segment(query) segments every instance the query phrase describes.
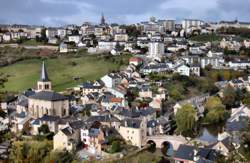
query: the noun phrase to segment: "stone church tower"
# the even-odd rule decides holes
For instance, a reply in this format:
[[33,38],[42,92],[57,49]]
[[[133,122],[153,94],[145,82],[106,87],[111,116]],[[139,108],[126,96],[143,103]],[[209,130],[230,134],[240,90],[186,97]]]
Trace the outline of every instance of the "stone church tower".
[[41,69],[40,78],[37,82],[37,90],[38,92],[43,91],[51,91],[52,89],[52,84],[48,77],[47,71],[46,68],[45,64],[43,61]]

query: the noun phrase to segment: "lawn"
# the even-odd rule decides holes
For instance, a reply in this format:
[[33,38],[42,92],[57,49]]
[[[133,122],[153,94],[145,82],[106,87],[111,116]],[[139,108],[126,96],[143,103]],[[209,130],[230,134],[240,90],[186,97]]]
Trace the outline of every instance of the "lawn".
[[[68,57],[64,56],[65,57],[60,57],[52,59],[48,59],[45,61],[48,72],[49,78],[51,79],[52,83],[53,90],[58,91],[62,91],[67,88],[75,86],[80,83],[84,81],[90,80],[94,80],[98,79],[107,73],[113,70],[118,70],[121,64],[122,64],[120,60],[123,60],[123,64],[125,59],[126,61],[128,57],[112,57],[106,60],[104,57],[90,56],[73,57],[73,56]],[[42,59],[28,59],[30,60],[21,61],[11,65],[4,67],[0,68],[0,73],[4,73],[4,74],[9,76],[8,81],[5,85],[5,87],[1,90],[19,92],[27,89],[36,86],[36,82],[39,78],[40,68],[42,63]],[[75,77],[80,77],[79,81],[74,80]]]

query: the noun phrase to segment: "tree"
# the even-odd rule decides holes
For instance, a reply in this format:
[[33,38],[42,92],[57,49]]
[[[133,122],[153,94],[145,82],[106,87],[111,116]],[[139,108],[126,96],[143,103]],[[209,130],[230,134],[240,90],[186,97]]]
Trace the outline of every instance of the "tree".
[[183,105],[180,109],[179,108],[176,114],[176,120],[177,128],[177,132],[182,133],[180,134],[185,133],[192,131],[193,131],[193,130],[195,126],[196,116],[196,112],[192,105],[190,104],[185,104],[187,105]]
[[247,93],[247,94],[242,101],[243,104],[250,108],[250,93]]
[[47,163],[51,162],[60,163],[67,162],[71,162],[76,161],[75,156],[71,153],[67,151],[52,151],[54,152],[50,152],[50,153],[46,158],[45,156],[44,162],[48,162]]
[[217,108],[213,108],[210,110],[208,112],[205,116],[205,122],[209,124],[214,124],[219,123],[225,121],[227,117],[227,113],[224,107],[221,106]]
[[53,146],[52,142],[47,140],[45,141],[17,141],[12,144],[12,146],[10,156],[10,161],[15,163],[30,162],[43,162],[44,158],[48,155],[51,150],[52,150]]
[[211,97],[206,101],[205,105],[206,113],[204,120],[207,123],[211,124],[215,124],[226,120],[227,116],[227,111],[226,113],[225,107],[222,103],[221,99],[218,97]]
[[114,153],[122,151],[121,150],[120,142],[118,141],[113,141],[112,144],[110,151],[110,153]]
[[222,107],[223,109],[225,107],[222,103],[221,99],[218,97],[212,96],[214,97],[210,97],[206,102],[205,105],[205,109],[208,110],[208,111],[213,109]]
[[226,105],[227,108],[231,108],[235,105],[236,99],[236,93],[233,87],[229,86],[225,88],[223,92],[223,96],[222,101],[224,105]]
[[43,124],[42,126],[38,128],[39,133],[42,134],[46,134],[50,133],[50,132],[49,128],[47,124]]

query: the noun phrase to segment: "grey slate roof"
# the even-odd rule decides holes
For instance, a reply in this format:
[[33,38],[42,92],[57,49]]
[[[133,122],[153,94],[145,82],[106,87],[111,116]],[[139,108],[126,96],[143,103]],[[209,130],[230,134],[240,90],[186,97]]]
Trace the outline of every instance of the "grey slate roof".
[[69,99],[65,96],[55,92],[46,91],[43,91],[39,92],[29,97],[32,99],[35,99],[49,101],[60,101]]
[[65,135],[70,136],[74,134],[74,132],[72,128],[68,127],[65,128],[61,130]]
[[138,119],[127,118],[129,119],[124,119],[121,124],[121,126],[133,128],[140,128],[141,124],[142,121]]
[[50,121],[50,122],[54,121],[58,121],[61,119],[59,118],[61,117],[57,116],[44,115],[40,118],[38,119],[41,121]]
[[[195,148],[194,146],[184,145],[180,145],[178,149],[175,154],[174,158],[178,159],[187,160],[193,160],[194,156],[194,152]],[[218,155],[218,154],[215,150],[207,148],[199,148],[198,151],[197,155],[201,157],[199,158],[205,159],[203,160],[208,160],[212,161],[216,160],[216,159]]]

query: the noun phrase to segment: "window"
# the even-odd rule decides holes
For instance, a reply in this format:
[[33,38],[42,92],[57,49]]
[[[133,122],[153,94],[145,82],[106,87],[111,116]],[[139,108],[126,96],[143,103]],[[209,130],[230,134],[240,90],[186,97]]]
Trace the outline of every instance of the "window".
[[45,84],[45,89],[49,89],[49,84]]

